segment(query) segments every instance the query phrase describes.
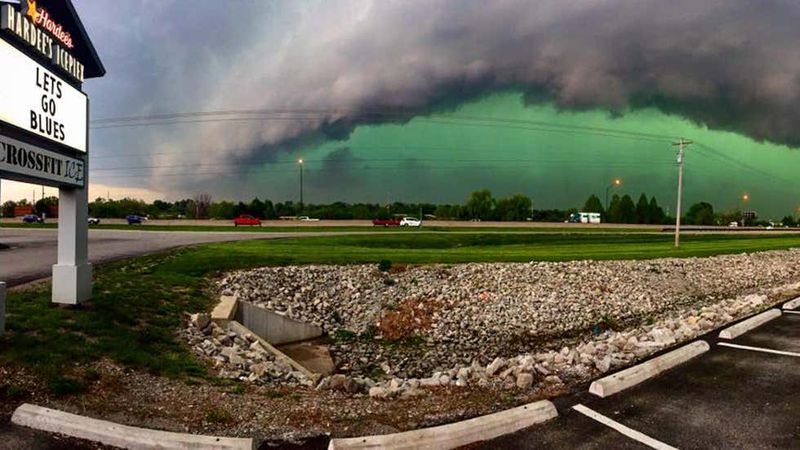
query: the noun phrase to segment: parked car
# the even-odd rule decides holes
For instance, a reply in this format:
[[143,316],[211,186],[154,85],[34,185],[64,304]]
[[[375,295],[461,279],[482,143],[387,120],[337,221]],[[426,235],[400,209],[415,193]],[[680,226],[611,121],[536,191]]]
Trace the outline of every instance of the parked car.
[[372,222],[374,226],[382,226],[386,227],[393,226],[400,226],[401,220],[396,218],[391,218],[393,219],[374,219]]
[[736,228],[740,225],[737,223],[739,222],[733,221],[728,224],[728,227],[735,228]]
[[28,214],[22,217],[22,222],[25,223],[44,223],[44,219],[34,214]]
[[100,220],[99,218],[89,217],[88,220],[88,224],[91,225],[96,225],[100,224]]
[[234,226],[262,226],[261,220],[250,215],[241,215],[234,219]]
[[422,223],[422,221],[416,218],[412,217],[406,217],[401,220],[400,225],[400,226],[407,227],[420,227]]
[[141,216],[134,214],[130,215],[129,214],[126,218],[128,224],[130,225],[137,224],[142,224],[146,219],[147,221],[146,217]]
[[298,217],[299,222],[300,221],[311,222],[317,222],[321,219],[315,218],[311,218],[308,216],[302,216]]

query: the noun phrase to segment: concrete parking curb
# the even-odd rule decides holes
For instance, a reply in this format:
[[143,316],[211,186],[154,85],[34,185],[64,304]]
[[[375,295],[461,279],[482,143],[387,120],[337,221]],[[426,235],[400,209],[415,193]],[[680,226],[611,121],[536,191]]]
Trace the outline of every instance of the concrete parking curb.
[[551,401],[543,400],[537,402],[496,413],[446,425],[392,434],[354,438],[332,439],[329,445],[329,450],[370,449],[380,448],[393,450],[410,449],[450,449],[492,439],[556,418],[559,414]]
[[722,330],[719,334],[719,338],[724,339],[733,339],[765,323],[778,317],[782,314],[780,310],[776,308],[764,312]]
[[14,424],[52,433],[56,433],[122,448],[140,450],[148,449],[203,450],[252,450],[254,446],[253,440],[248,438],[239,438],[204,436],[147,429],[117,424],[112,422],[90,418],[29,404],[22,404],[14,413],[11,420]]
[[606,397],[612,395],[662,373],[707,351],[711,348],[706,341],[697,341],[662,355],[593,382],[590,386],[589,392],[600,397]]
[[791,310],[800,308],[800,297],[794,299],[783,304],[782,308],[785,310]]

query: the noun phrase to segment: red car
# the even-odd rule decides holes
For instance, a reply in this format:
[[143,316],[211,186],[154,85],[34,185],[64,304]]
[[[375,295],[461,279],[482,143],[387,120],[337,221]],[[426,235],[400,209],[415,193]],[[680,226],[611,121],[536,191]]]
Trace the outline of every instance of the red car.
[[250,215],[241,215],[234,219],[234,226],[242,226],[246,225],[251,226],[261,226],[261,220]]
[[372,222],[374,226],[382,226],[386,227],[391,226],[400,226],[401,222],[401,219],[393,218],[391,219],[374,219]]

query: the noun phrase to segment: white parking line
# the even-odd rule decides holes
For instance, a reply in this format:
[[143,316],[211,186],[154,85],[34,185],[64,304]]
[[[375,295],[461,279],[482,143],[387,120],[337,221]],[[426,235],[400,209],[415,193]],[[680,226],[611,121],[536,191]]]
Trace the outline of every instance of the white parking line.
[[573,406],[574,410],[579,412],[594,420],[599,422],[630,438],[635,440],[654,449],[663,450],[677,450],[676,448],[654,439],[648,436],[600,414],[581,404]]
[[746,350],[775,354],[789,356],[800,357],[800,353],[784,351],[763,348],[748,346],[719,342],[718,345],[728,347]]

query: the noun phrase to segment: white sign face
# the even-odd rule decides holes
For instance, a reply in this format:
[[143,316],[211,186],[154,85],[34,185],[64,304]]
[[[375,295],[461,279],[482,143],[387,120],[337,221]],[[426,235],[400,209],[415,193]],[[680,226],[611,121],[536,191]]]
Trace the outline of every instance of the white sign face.
[[39,182],[46,184],[60,186],[66,185],[80,187],[84,186],[85,174],[85,165],[82,160],[66,156],[34,146],[0,135],[0,178],[14,179],[26,182]]
[[87,136],[87,119],[88,99],[86,95],[37,63],[5,41],[0,38],[0,67],[4,68],[0,85],[0,121],[2,121],[82,152],[86,152]]

